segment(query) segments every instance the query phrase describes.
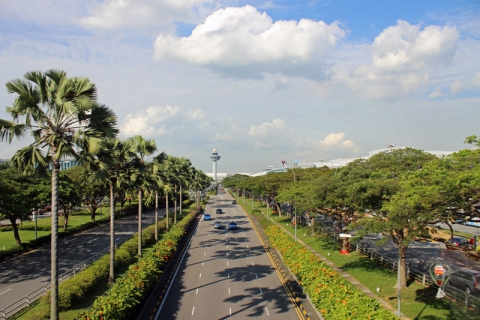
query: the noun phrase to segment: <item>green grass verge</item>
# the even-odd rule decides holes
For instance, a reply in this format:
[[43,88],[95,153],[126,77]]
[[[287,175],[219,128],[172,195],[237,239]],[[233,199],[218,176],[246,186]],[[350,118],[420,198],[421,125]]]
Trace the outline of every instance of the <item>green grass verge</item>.
[[[319,236],[309,236],[311,228],[298,226],[297,229],[297,238],[307,244],[320,254],[327,258],[337,266],[349,274],[374,293],[379,286],[380,290],[378,297],[388,302],[393,308],[397,309],[397,292],[395,286],[397,279],[396,271],[395,273],[365,256],[356,252],[345,255],[339,253],[340,249],[339,244],[327,237]],[[401,291],[401,310],[404,315],[411,319],[433,319],[437,320],[466,319],[480,319],[479,313],[475,311],[466,309],[462,305],[448,299],[435,299],[437,289],[423,286],[421,283],[410,281],[407,288]],[[295,228],[291,224],[289,218],[274,215],[268,217],[278,223],[284,228],[294,234]],[[237,204],[241,205],[247,213],[252,214],[252,201],[248,199],[239,198],[232,194],[237,201]],[[264,215],[266,212],[266,206],[260,203],[254,202],[253,209],[259,209]]]

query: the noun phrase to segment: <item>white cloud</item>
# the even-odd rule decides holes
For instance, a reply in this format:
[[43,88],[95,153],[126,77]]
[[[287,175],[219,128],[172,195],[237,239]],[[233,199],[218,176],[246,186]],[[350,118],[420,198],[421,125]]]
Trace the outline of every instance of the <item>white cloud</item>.
[[214,2],[214,0],[107,0],[102,3],[94,3],[88,6],[89,16],[81,18],[78,22],[83,26],[91,28],[110,29],[116,29],[124,27],[144,28],[159,27],[163,28],[168,27],[172,28],[175,21],[180,21],[189,23],[198,22],[199,16],[203,17],[207,10],[205,5]]
[[335,148],[348,149],[354,150],[357,148],[352,140],[345,140],[345,134],[344,132],[340,132],[338,133],[332,133],[328,134],[325,138],[317,143],[317,147],[322,150],[326,150]]
[[249,132],[249,133],[252,137],[256,139],[258,138],[271,137],[275,136],[278,137],[278,135],[282,134],[286,126],[286,124],[284,120],[280,119],[275,119],[271,122],[265,122],[262,124],[258,126],[251,126]]
[[412,25],[405,21],[399,20],[396,25],[386,28],[380,35],[376,37],[373,43],[373,47],[375,51],[372,58],[374,66],[380,69],[391,70],[416,70],[440,64],[446,64],[451,61],[455,53],[456,45],[459,38],[459,34],[455,27],[447,25],[443,27],[435,26],[428,26],[421,30],[419,25]]
[[260,76],[262,72],[277,72],[281,71],[287,73],[291,70],[314,65],[325,65],[322,61],[336,45],[337,41],[345,36],[345,30],[341,28],[337,22],[328,25],[322,21],[316,21],[305,19],[298,21],[273,21],[265,12],[261,13],[254,7],[248,5],[244,7],[230,7],[216,11],[206,18],[203,24],[198,25],[189,37],[178,37],[166,34],[159,35],[155,42],[155,59],[162,60],[173,58],[178,59],[193,65],[208,67],[216,71],[239,73],[256,76]]
[[191,119],[196,120],[200,120],[204,118],[205,114],[203,110],[199,109],[193,109],[188,111],[188,115]]
[[440,88],[437,88],[435,91],[429,94],[429,98],[434,99],[443,95],[443,93]]
[[140,135],[145,137],[160,136],[165,133],[165,123],[176,116],[179,111],[179,107],[175,106],[167,106],[161,107],[150,107],[143,111],[140,111],[134,114],[127,114],[125,122],[121,128],[121,134],[125,136]]

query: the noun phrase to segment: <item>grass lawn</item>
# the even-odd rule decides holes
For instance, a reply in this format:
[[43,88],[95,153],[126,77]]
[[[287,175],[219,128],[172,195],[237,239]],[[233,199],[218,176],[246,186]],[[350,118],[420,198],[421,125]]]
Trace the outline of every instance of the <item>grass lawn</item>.
[[[13,231],[5,231],[0,233],[0,249],[3,250],[3,248],[8,249],[16,246]],[[90,215],[81,214],[83,215],[70,215],[69,220],[69,227],[73,227],[78,226],[91,221]],[[31,240],[35,239],[35,230],[19,230],[20,237],[21,243],[27,243]],[[38,218],[37,223],[37,228],[40,229],[45,226],[51,227],[51,217],[46,217],[42,218]],[[43,231],[37,230],[38,237],[49,235],[51,231]],[[64,217],[60,216],[59,219],[59,231],[63,230]],[[35,221],[27,221],[22,223],[23,226],[35,226]],[[95,220],[99,221],[103,217],[106,215],[97,215]]]
[[[330,238],[321,236],[308,236],[311,230],[307,227],[303,227],[297,226],[297,238],[307,244],[320,254],[327,258],[337,266],[348,273],[358,281],[375,293],[378,286],[380,290],[378,297],[388,302],[392,307],[397,308],[398,304],[397,292],[395,286],[397,279],[396,273],[360,254],[355,251],[345,256],[339,253],[340,248],[338,243],[332,241]],[[464,320],[469,319],[480,319],[480,314],[475,311],[465,309],[462,305],[448,299],[435,299],[437,289],[423,286],[421,283],[410,281],[406,289],[401,290],[401,310],[404,315],[411,319],[437,319],[441,320],[460,319]],[[291,225],[290,218],[274,216],[269,216],[284,228],[294,234],[294,226]],[[243,199],[236,197],[237,203],[243,206],[246,211],[250,213],[252,209],[252,201],[247,199],[245,205]],[[253,207],[259,209],[266,214],[266,207],[255,202]]]

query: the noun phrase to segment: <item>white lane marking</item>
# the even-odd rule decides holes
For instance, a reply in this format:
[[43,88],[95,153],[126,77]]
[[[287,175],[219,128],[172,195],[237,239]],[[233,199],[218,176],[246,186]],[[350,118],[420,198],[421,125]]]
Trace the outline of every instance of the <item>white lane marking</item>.
[[205,248],[208,248],[208,245],[206,245]]
[[1,295],[10,291],[11,290],[13,289],[11,288],[1,293],[0,294]]
[[229,278],[229,272],[227,275],[227,278]]
[[229,266],[229,262],[227,262],[227,266]]
[[258,275],[255,273],[256,278],[258,279]]
[[227,248],[228,250],[228,246],[227,244]]
[[194,314],[195,306],[194,308],[193,306],[192,313],[192,317]]
[[247,247],[248,248],[249,248],[248,244]]
[[228,258],[229,253],[225,254],[227,255]]
[[200,279],[202,274],[200,272],[199,277]]
[[243,235],[244,236],[245,236],[244,232]]
[[260,291],[260,295],[263,294],[261,287],[260,289],[259,287]]
[[202,262],[202,267],[204,264],[204,262]]
[[252,266],[254,266],[254,263],[252,261]]
[[91,243],[99,239],[97,238],[95,238],[91,240],[86,243]]
[[267,308],[265,308],[265,310],[267,314],[268,317],[269,315],[269,313]]
[[196,292],[197,295],[199,290],[199,289],[197,287]]
[[230,288],[228,288],[228,293],[230,296],[231,293]]
[[206,256],[206,252],[204,252],[204,256]]
[[231,310],[231,308],[229,308],[230,312],[230,317],[232,315]]

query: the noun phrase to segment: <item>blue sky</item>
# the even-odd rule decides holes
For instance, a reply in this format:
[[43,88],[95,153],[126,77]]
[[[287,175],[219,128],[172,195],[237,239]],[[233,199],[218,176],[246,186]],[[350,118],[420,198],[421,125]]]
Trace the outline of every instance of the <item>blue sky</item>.
[[[282,160],[307,162],[366,156],[369,151],[391,144],[427,150],[455,151],[469,147],[462,142],[470,135],[479,135],[480,103],[480,2],[436,0],[418,1],[339,1],[152,0],[0,0],[0,80],[3,84],[32,70],[63,69],[71,76],[87,76],[98,86],[100,101],[113,109],[117,115],[122,139],[139,134],[156,141],[159,150],[176,156],[189,158],[197,168],[211,173],[210,153],[215,147],[222,157],[218,165],[219,172],[256,172],[270,165],[280,166]],[[9,158],[20,147],[29,142],[25,140],[0,144],[0,158]],[[4,107],[10,105],[14,98],[0,89],[0,118],[9,119]]]

